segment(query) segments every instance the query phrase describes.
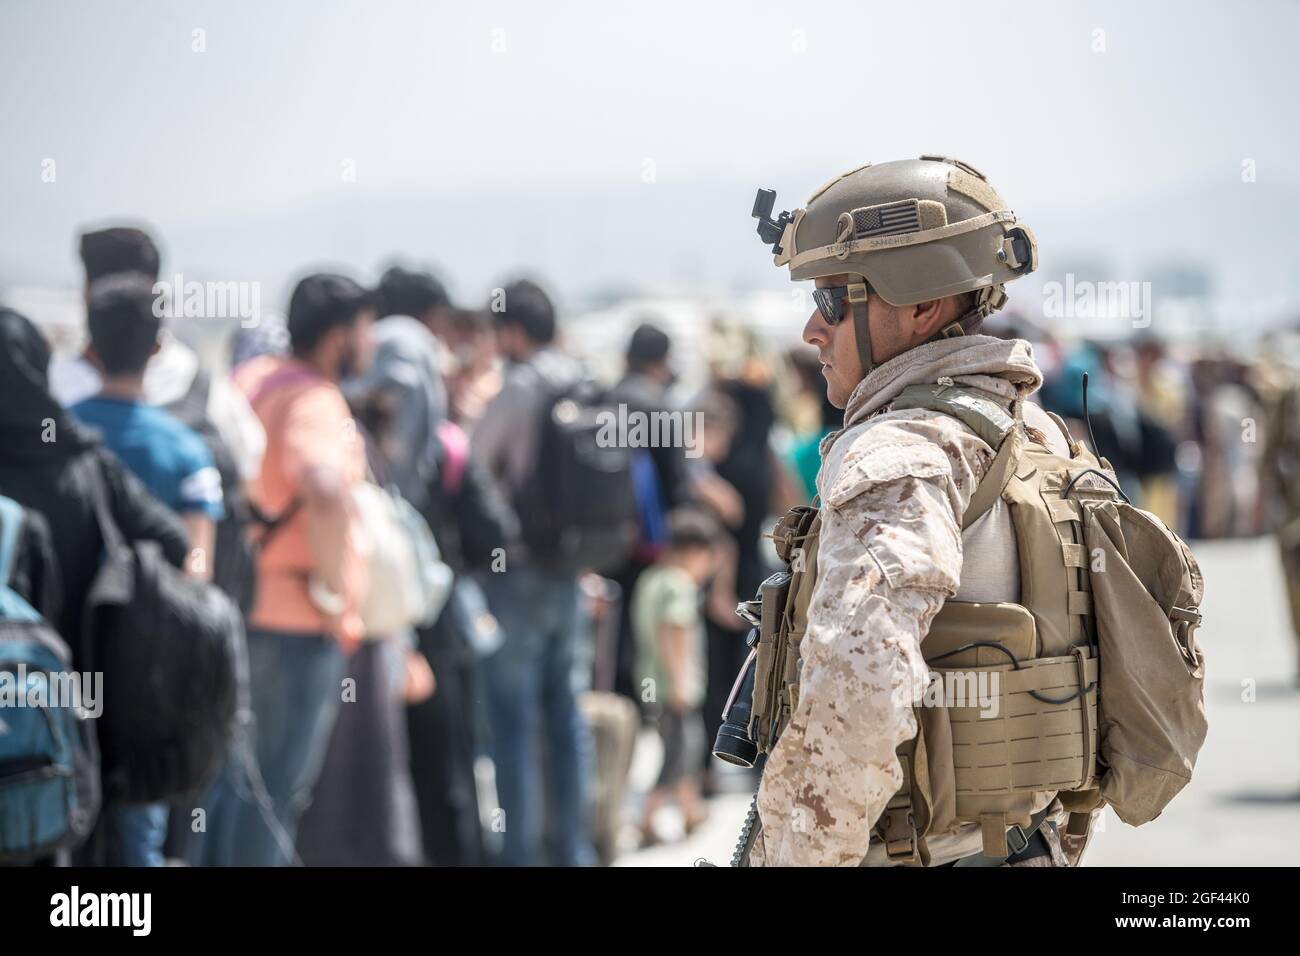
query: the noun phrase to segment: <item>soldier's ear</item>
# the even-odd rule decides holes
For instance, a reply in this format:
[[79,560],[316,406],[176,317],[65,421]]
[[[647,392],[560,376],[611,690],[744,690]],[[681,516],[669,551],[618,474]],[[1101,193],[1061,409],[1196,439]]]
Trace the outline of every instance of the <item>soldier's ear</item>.
[[920,341],[924,341],[936,334],[945,322],[945,299],[935,299],[918,303],[909,307],[912,311],[914,336]]

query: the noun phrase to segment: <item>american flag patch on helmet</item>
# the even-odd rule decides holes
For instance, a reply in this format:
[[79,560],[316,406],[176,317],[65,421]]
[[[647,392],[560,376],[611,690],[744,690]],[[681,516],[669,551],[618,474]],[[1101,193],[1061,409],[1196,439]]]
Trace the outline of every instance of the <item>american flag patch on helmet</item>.
[[861,238],[919,231],[921,226],[917,200],[901,201],[856,209],[852,212],[855,238]]

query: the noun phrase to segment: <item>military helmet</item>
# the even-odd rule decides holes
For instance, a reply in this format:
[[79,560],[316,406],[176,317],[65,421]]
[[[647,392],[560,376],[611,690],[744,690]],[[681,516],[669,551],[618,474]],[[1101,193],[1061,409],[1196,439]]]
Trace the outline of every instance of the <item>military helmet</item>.
[[[1037,268],[1037,246],[1031,230],[1021,224],[984,175],[965,162],[938,155],[863,166],[828,181],[810,197],[805,208],[770,219],[774,193],[761,189],[752,214],[759,219],[758,233],[774,248],[776,266],[788,266],[793,281],[846,273],[859,276],[890,305],[902,306],[969,292],[978,292],[975,308],[942,331],[944,335],[960,334],[964,327],[1000,308],[1007,299],[1002,285]],[[848,288],[856,322],[865,323],[865,288],[857,284]],[[863,351],[864,372],[870,371],[869,338],[859,330],[859,352]]]

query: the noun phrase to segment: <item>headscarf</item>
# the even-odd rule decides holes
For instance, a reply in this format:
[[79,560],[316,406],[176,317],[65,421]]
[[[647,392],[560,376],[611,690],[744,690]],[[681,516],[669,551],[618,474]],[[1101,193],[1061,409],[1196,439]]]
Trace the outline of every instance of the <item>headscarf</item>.
[[257,325],[249,328],[240,327],[233,337],[231,348],[231,368],[236,367],[256,357],[263,355],[284,355],[290,352],[290,344],[287,326],[283,317],[273,314],[266,314],[261,317]]
[[432,333],[418,320],[405,316],[389,316],[373,326],[374,354],[370,369],[345,387],[352,401],[368,404],[381,399],[389,415],[385,434],[373,436],[385,474],[379,476],[384,482],[394,484],[406,499],[417,507],[424,505],[434,482],[438,480],[440,446],[437,427],[447,416],[447,397],[439,360],[439,345]]
[[32,322],[19,313],[7,308],[0,308],[0,460],[37,463],[64,460],[93,445],[93,440],[51,395],[48,388],[47,372],[51,354],[48,344]]

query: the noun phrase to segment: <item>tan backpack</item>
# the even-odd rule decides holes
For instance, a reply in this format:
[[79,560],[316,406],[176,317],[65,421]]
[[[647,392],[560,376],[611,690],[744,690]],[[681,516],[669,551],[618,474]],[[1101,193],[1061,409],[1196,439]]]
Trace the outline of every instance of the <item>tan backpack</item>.
[[[1070,833],[1084,832],[1092,809],[1109,803],[1124,822],[1137,826],[1155,818],[1188,781],[1207,730],[1203,701],[1204,662],[1194,639],[1204,585],[1192,552],[1158,518],[1125,502],[1110,465],[1073,440],[1061,420],[1052,416],[1068,441],[1070,457],[1059,456],[1025,430],[1019,401],[1009,408],[999,396],[962,386],[916,385],[903,390],[891,409],[923,408],[958,418],[998,452],[961,521],[965,530],[1001,498],[1009,510],[1018,548],[1021,585],[1020,603],[981,604],[947,601],[921,644],[934,681],[992,688],[975,702],[942,700],[942,706],[917,705],[918,736],[898,749],[906,780],[874,827],[891,861],[928,865],[927,838],[973,822],[983,827],[983,854],[994,859],[1008,856],[1008,830],[1032,828],[1035,796],[1054,791],[1071,815]],[[798,702],[799,648],[815,583],[819,514],[803,506],[788,513],[772,532],[779,555],[791,569],[768,580],[755,603],[761,605],[750,735],[761,752],[769,752]]]

